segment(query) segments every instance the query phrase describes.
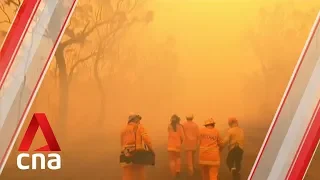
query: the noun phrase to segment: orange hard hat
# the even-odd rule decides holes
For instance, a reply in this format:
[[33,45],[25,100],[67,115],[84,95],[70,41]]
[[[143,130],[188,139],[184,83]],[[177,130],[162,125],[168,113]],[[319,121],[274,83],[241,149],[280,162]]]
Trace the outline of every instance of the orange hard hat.
[[194,118],[193,114],[188,114],[186,117],[186,119],[193,119]]
[[132,114],[134,113],[130,114],[128,120],[129,122],[135,120],[136,119],[141,120],[142,118],[140,115],[136,114]]
[[205,127],[207,125],[215,124],[215,120],[212,118],[210,118],[204,122]]
[[229,117],[228,120],[229,125],[230,124],[234,123],[238,123],[238,122],[237,118],[233,117]]

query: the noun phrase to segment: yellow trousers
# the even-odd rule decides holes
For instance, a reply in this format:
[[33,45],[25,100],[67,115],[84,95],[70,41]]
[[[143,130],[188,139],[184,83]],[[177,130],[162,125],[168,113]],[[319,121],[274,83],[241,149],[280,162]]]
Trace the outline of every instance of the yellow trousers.
[[200,167],[202,178],[202,180],[218,180],[218,175],[220,166],[205,165],[201,165]]
[[181,159],[180,152],[168,151],[169,159],[169,163],[170,169],[172,176],[174,176],[178,173],[180,173],[181,167]]
[[140,165],[128,165],[124,167],[123,168],[123,175],[122,180],[146,180],[145,171],[144,166]]
[[195,162],[195,151],[189,150],[188,150],[184,153],[186,153],[186,161],[188,170],[188,174],[191,176],[192,176],[194,172]]

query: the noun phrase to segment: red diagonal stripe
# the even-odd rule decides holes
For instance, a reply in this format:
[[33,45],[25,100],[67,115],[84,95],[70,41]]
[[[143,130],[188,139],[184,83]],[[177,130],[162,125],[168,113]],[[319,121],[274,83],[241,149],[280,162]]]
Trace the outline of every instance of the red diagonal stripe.
[[277,122],[287,98],[299,71],[307,53],[312,41],[315,37],[316,31],[318,27],[320,24],[320,19],[317,19],[309,36],[309,38],[305,45],[305,48],[301,55],[295,70],[292,75],[291,80],[290,80],[286,91],[285,92],[283,99],[280,103],[274,119],[270,126],[265,139],[263,143],[259,153],[258,154],[256,161],[253,166],[248,178],[248,180],[252,180],[262,156],[266,147],[266,146],[268,143],[271,135]]
[[26,34],[28,27],[29,27],[37,9],[41,1],[42,0],[24,0],[16,15],[15,19],[7,36],[0,51],[0,90],[9,71],[17,53]]
[[6,150],[4,155],[0,161],[0,175],[2,171],[2,169],[8,158],[8,156],[10,153],[17,138],[17,136],[25,119],[26,114],[27,114],[32,103],[35,95],[36,94],[41,83],[43,79],[45,73],[50,61],[52,58],[57,47],[59,43],[63,33],[69,20],[77,3],[77,0],[74,0],[72,4],[71,8],[68,13],[62,26],[62,28],[59,33],[57,38],[46,62],[45,65],[44,69],[43,69],[37,82],[34,89],[33,90],[25,108],[20,119],[18,123],[18,125],[14,132],[13,136],[11,137],[9,145]]
[[300,152],[297,152],[296,156],[296,160],[292,165],[291,171],[288,172],[287,179],[290,180],[304,179],[303,178],[312,159],[313,154],[315,151],[319,141],[320,137],[320,105],[319,107],[320,102],[319,100],[318,105],[315,109],[314,113],[315,115],[314,120],[310,123],[309,127],[310,125],[309,131],[306,132],[305,135],[304,141],[300,144]]

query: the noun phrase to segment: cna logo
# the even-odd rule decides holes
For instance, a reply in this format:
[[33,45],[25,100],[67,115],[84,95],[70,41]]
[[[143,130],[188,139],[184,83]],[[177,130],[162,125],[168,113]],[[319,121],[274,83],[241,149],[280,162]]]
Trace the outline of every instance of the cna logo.
[[53,132],[51,127],[45,114],[43,113],[35,113],[32,118],[30,123],[19,147],[18,151],[23,152],[28,152],[35,136],[39,126],[45,138],[47,143],[48,144],[33,151],[40,152],[50,152],[46,155],[42,153],[36,153],[31,155],[28,153],[22,153],[17,156],[17,165],[19,169],[24,170],[30,170],[30,164],[22,164],[23,159],[31,159],[31,169],[35,170],[39,168],[37,163],[40,158],[40,169],[45,169],[56,170],[61,169],[61,158],[59,154],[55,153],[49,153],[54,151],[58,152],[61,151],[60,147]]

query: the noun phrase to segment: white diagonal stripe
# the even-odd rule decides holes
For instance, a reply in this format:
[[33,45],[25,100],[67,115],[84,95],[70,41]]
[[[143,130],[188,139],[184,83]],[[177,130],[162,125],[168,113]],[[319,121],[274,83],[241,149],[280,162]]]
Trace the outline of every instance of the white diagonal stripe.
[[[277,180],[285,177],[294,159],[294,156],[297,151],[308,124],[310,121],[310,111],[303,112],[303,107],[307,108],[306,106],[312,110],[314,103],[307,94],[312,88],[310,90],[310,84],[315,82],[315,74],[319,69],[315,70],[320,56],[320,30],[319,26],[320,16],[320,11],[310,33],[307,41],[301,54],[292,76],[273,120],[267,134],[251,172],[248,178],[250,180],[263,180],[276,178]],[[297,130],[293,135],[288,137],[288,131],[290,134],[293,130]],[[303,121],[297,120],[299,116],[302,118],[307,118]],[[284,153],[286,147],[286,154],[278,157],[279,153]],[[294,129],[299,125],[299,121],[301,123],[299,129]],[[291,138],[295,139],[298,142],[293,142]],[[283,143],[288,143],[287,146],[283,145]],[[319,84],[320,82],[316,82],[314,85]],[[317,95],[313,94],[317,100]],[[302,102],[305,106],[301,106]]]
[[288,131],[285,137],[282,145],[277,155],[276,161],[274,163],[271,171],[267,180],[284,179],[289,169],[296,152],[297,151],[304,134],[312,117],[313,113],[318,101],[319,101],[320,83],[319,79],[320,75],[320,62],[319,59],[313,72],[307,87],[292,121]]
[[57,4],[58,0],[48,0],[48,2],[42,0],[40,7],[44,6],[45,10],[41,9],[41,8],[36,11],[39,12],[40,17],[34,17],[38,21],[33,21],[31,25],[30,24],[30,29],[22,43],[21,47],[15,60],[13,65],[8,74],[6,82],[7,84],[5,88],[1,89],[3,95],[0,99],[0,129],[1,129],[16,96],[20,87],[24,81],[25,72],[29,67],[34,57],[35,53],[39,46],[41,40],[45,33],[46,28],[51,18]]
[[[29,27],[29,29],[32,29],[32,33],[42,34],[41,38],[36,39],[37,43],[34,44],[30,43],[30,40],[35,41],[35,37],[29,38],[29,44],[26,44],[29,50],[29,57],[27,52],[15,58],[20,58],[19,64],[16,64],[16,67],[11,71],[24,70],[21,74],[14,72],[13,74],[17,75],[15,78],[22,78],[23,82],[18,86],[12,86],[12,83],[17,83],[11,74],[12,81],[7,85],[5,93],[0,90],[0,98],[7,96],[8,91],[7,89],[14,87],[17,93],[12,100],[13,102],[4,120],[4,124],[0,130],[0,175],[2,171],[20,131],[37,92],[48,68],[57,47],[61,39],[63,33],[76,5],[77,0],[56,0],[56,6],[53,6],[52,2],[43,7],[54,8],[47,11],[42,11],[50,15],[48,23],[37,26],[35,28]],[[45,37],[43,33],[44,29],[51,33],[49,38]],[[25,65],[25,69],[21,68],[20,63]],[[42,17],[43,13],[37,15]],[[38,18],[38,23],[42,18]],[[35,48],[35,44],[39,47]],[[35,49],[29,48],[33,46]],[[31,60],[29,61],[22,61],[24,60]]]

